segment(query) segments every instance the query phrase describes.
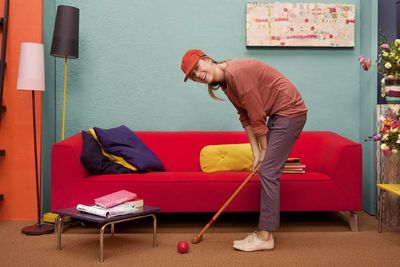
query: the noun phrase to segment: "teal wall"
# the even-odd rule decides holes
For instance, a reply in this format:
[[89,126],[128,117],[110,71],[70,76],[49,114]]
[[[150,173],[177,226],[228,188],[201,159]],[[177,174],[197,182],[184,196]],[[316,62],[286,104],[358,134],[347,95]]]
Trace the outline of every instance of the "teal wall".
[[[377,76],[376,72],[372,71],[367,72],[360,70],[359,82],[360,102],[360,140],[363,144],[363,208],[371,214],[376,214],[376,147],[374,142],[365,142],[364,139],[375,132],[377,94]],[[374,62],[376,60],[378,39],[378,0],[369,0],[367,1],[361,1],[361,20],[360,29],[362,33],[360,40],[360,44],[361,54],[371,55]]]
[[[274,66],[289,77],[299,89],[309,109],[306,130],[328,130],[336,132],[358,142],[362,142],[373,130],[373,116],[375,91],[365,75],[374,75],[362,73],[356,59],[362,51],[372,52],[370,42],[375,42],[376,27],[373,23],[377,12],[372,8],[377,0],[358,0],[334,1],[338,3],[354,3],[356,7],[355,48],[247,48],[245,42],[245,13],[246,1],[240,0],[199,1],[189,0],[176,0],[172,1],[158,0],[149,1],[141,0],[90,1],[74,0],[44,0],[50,4],[44,6],[44,33],[45,49],[50,47],[56,5],[62,4],[71,5],[80,8],[80,58],[69,60],[66,137],[94,126],[106,128],[124,124],[134,130],[178,131],[183,130],[241,130],[235,110],[228,101],[220,103],[211,100],[204,85],[183,82],[183,74],[180,69],[181,56],[188,48],[200,48],[216,59],[247,57],[257,58]],[[45,95],[44,110],[52,114],[46,118],[44,133],[49,138],[44,141],[44,153],[45,183],[50,184],[49,167],[51,142],[60,140],[63,78],[63,60],[48,56],[46,87],[50,92]],[[374,209],[374,192],[368,190],[374,178],[373,169],[365,169],[364,180],[365,189],[364,208],[371,213]],[[311,1],[288,0],[284,2],[305,2],[328,3],[332,1],[321,0]],[[49,207],[49,190],[45,189],[45,209]],[[368,25],[360,24],[361,19],[369,20]],[[365,157],[371,161],[372,148]]]
[[43,0],[43,38],[45,54],[45,85],[46,89],[42,94],[42,101],[43,105],[42,110],[42,146],[43,144],[42,152],[42,195],[43,211],[50,211],[51,173],[50,175],[51,169],[50,165],[51,163],[51,146],[56,140],[56,116],[59,116],[56,112],[56,104],[57,104],[55,96],[56,89],[55,82],[55,58],[50,56],[50,50],[54,25],[56,4],[54,0]]

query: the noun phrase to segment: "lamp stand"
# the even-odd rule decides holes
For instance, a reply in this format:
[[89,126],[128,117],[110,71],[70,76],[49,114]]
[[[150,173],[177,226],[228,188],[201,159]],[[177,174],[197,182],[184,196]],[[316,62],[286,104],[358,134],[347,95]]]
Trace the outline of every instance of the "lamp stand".
[[52,233],[54,230],[54,226],[46,224],[41,224],[41,194],[39,178],[38,169],[38,159],[37,150],[36,127],[36,118],[35,97],[35,93],[32,89],[32,100],[33,122],[34,147],[35,170],[36,186],[37,213],[37,224],[25,227],[21,230],[23,234],[30,235],[39,235]]
[[65,57],[64,60],[64,80],[63,97],[63,103],[62,120],[62,125],[61,140],[64,140],[65,134],[65,126],[66,108],[66,99],[67,91],[66,93],[67,87],[67,72],[68,68],[67,63],[67,57]]

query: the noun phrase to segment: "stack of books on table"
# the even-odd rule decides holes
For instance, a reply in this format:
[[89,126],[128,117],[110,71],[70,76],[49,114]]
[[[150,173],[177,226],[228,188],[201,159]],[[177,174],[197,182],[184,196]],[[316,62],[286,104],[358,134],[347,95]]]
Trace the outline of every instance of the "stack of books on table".
[[121,190],[95,199],[94,198],[95,205],[89,205],[77,204],[77,210],[83,212],[99,216],[106,217],[112,217],[132,213],[136,211],[138,207],[145,205],[143,199],[139,199],[136,194],[125,190]]
[[284,166],[282,172],[285,173],[294,173],[296,174],[301,173],[305,173],[305,169],[306,165],[302,164],[300,158],[288,158],[285,165]]

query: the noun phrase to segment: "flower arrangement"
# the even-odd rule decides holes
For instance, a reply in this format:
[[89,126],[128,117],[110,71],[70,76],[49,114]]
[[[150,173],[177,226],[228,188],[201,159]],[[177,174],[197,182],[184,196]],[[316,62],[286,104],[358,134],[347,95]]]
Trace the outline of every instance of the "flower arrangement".
[[364,55],[360,55],[358,59],[359,63],[364,71],[368,71],[371,67],[375,67],[378,73],[382,74],[383,78],[381,79],[380,84],[381,97],[385,97],[387,104],[396,104],[400,103],[400,39],[396,39],[389,42],[386,37],[382,34],[380,34],[380,43],[378,51],[378,55],[376,65],[371,64],[371,58],[367,57]]
[[378,53],[377,62],[376,66],[371,64],[371,59],[363,55],[359,55],[359,63],[364,70],[367,71],[372,67],[376,67],[377,71],[382,74],[386,76],[386,78],[390,79],[397,78],[400,74],[400,39],[394,39],[396,40],[382,42],[379,46]]
[[371,137],[374,141],[380,143],[380,148],[385,156],[388,156],[392,154],[398,154],[400,150],[400,110],[396,112],[389,107],[384,117],[383,114],[378,118],[382,125],[381,129],[380,129],[379,133],[375,134]]

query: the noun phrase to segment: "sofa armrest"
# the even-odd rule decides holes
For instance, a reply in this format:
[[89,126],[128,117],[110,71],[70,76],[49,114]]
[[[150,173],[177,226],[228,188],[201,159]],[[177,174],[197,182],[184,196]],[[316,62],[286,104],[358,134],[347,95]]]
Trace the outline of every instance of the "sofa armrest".
[[[88,175],[87,171],[82,164],[80,160],[80,156],[82,149],[82,142],[81,135],[80,133],[57,143],[53,144],[52,148],[51,175],[51,209],[64,207],[62,201],[65,195],[73,194],[75,189],[81,184]],[[68,200],[68,197],[64,198]]]
[[300,157],[303,163],[306,164],[306,170],[323,173],[331,177],[334,176],[342,158],[347,156],[349,152],[351,157],[359,157],[358,152],[353,150],[353,146],[357,150],[361,150],[361,145],[347,138],[332,132],[320,131],[310,131],[308,132],[304,132],[296,143],[291,155],[294,157]]
[[314,155],[314,159],[323,172],[332,178],[324,184],[321,184],[320,190],[329,195],[331,200],[334,201],[343,200],[341,207],[342,210],[361,210],[362,204],[362,145],[347,138],[331,132],[322,132],[314,139],[319,139],[316,145],[316,155]]
[[[343,167],[348,165],[357,168],[357,160],[361,163],[361,145],[339,135],[332,133],[332,138],[325,140],[321,160],[325,161],[326,167],[326,173],[331,176],[335,175]],[[351,171],[350,168],[346,168],[346,171]],[[348,162],[344,162],[344,159],[348,160]]]
[[[312,201],[323,201],[317,205],[322,210],[329,206],[329,210],[352,210],[354,211],[361,210],[362,204],[362,145],[332,132],[320,131],[304,131],[301,135],[296,143],[291,155],[295,157],[300,157],[306,166],[306,176],[308,171],[322,173],[330,177],[330,179],[318,182],[306,184],[303,186],[312,188],[314,196],[308,200]],[[297,185],[290,188],[286,190],[298,190]],[[314,203],[309,206],[315,207]]]
[[345,199],[348,206],[346,210],[350,210],[357,211],[362,209],[362,149],[361,144],[354,143],[353,145],[348,145],[342,149],[341,155],[332,177],[332,183],[335,185],[336,191],[331,193],[340,199]]

